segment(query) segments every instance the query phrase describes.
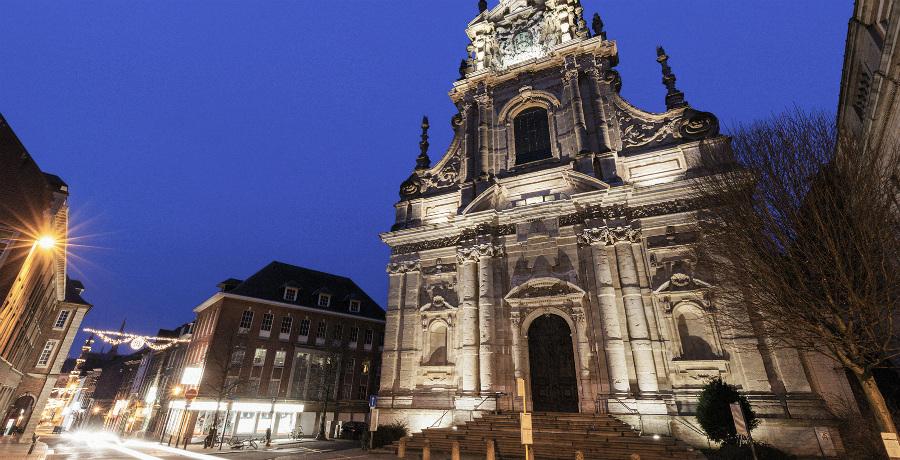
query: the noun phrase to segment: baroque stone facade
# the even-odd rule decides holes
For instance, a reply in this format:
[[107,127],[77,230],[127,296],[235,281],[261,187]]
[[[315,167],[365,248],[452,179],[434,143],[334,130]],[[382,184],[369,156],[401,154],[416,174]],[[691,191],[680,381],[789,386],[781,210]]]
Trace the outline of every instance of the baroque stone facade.
[[721,376],[750,396],[757,411],[766,418],[758,436],[798,452],[820,453],[812,418],[827,419],[828,404],[851,398],[845,376],[823,357],[768,348],[765,338],[740,336],[716,323],[716,299],[709,297],[707,281],[696,277],[690,247],[695,216],[689,177],[700,156],[700,141],[721,141],[716,116],[692,108],[677,87],[664,49],[658,48],[668,111],[657,114],[636,109],[621,97],[616,42],[608,40],[597,15],[589,31],[579,0],[502,0],[496,8],[483,10],[468,26],[469,54],[450,93],[460,112],[451,119],[456,134],[444,157],[431,167],[425,133],[415,171],[401,186],[395,224],[381,239],[391,247],[390,282],[381,389],[378,402],[382,420],[405,419],[414,431],[468,420],[481,411],[521,409],[522,399],[516,397],[516,378],[525,379],[528,410],[589,412],[608,411],[651,433],[671,434],[705,446],[693,418],[700,386],[710,377]]

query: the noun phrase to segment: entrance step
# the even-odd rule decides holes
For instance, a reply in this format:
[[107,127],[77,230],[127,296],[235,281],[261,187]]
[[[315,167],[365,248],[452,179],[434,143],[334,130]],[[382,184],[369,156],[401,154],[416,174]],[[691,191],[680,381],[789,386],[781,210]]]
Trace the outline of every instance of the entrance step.
[[[585,459],[612,460],[632,460],[636,454],[643,460],[702,459],[702,455],[679,440],[666,436],[657,437],[642,436],[628,425],[607,414],[589,414],[534,412],[532,416],[534,456],[536,460],[575,460],[575,451],[582,451]],[[407,458],[414,458],[420,454],[427,438],[432,455],[437,453],[450,454],[454,442],[458,442],[461,456],[486,456],[487,440],[493,440],[495,445],[495,459],[500,460],[525,458],[525,449],[521,443],[518,412],[517,413],[486,414],[476,419],[454,427],[426,429],[403,440]],[[389,447],[396,452],[398,442]]]

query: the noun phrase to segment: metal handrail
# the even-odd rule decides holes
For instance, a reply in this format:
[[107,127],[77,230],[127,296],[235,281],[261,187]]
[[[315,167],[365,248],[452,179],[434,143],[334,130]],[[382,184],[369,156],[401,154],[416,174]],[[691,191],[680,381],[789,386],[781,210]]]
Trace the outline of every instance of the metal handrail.
[[[632,415],[636,415],[639,420],[639,427],[640,425],[639,435],[643,435],[644,428],[643,426],[642,415],[637,409],[633,409],[627,406],[624,401],[615,396],[600,393],[597,397],[598,402],[605,399],[607,407],[607,413],[609,413],[609,400],[613,400],[619,404],[624,408]],[[599,410],[599,403],[598,408]]]
[[439,418],[430,426],[427,428],[433,428],[440,423],[443,418],[453,409],[446,409]]
[[710,439],[707,433],[700,429],[685,421],[680,418],[676,417],[672,417],[672,419],[686,427],[696,433],[706,438],[708,443],[708,448],[710,445]]

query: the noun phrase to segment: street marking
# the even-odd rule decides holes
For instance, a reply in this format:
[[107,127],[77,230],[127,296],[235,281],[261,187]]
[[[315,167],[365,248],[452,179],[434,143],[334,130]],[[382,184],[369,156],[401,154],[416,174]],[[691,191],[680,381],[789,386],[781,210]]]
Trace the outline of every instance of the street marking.
[[183,449],[179,449],[150,442],[132,441],[127,441],[125,444],[141,446],[150,449],[155,449],[201,460],[216,460],[218,457],[210,455],[193,452]]

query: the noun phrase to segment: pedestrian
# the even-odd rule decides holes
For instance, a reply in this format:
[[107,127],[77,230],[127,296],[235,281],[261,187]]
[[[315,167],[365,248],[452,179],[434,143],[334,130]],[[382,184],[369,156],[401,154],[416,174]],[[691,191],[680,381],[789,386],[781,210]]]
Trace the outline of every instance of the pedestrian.
[[271,428],[267,428],[266,431],[266,446],[271,446]]

